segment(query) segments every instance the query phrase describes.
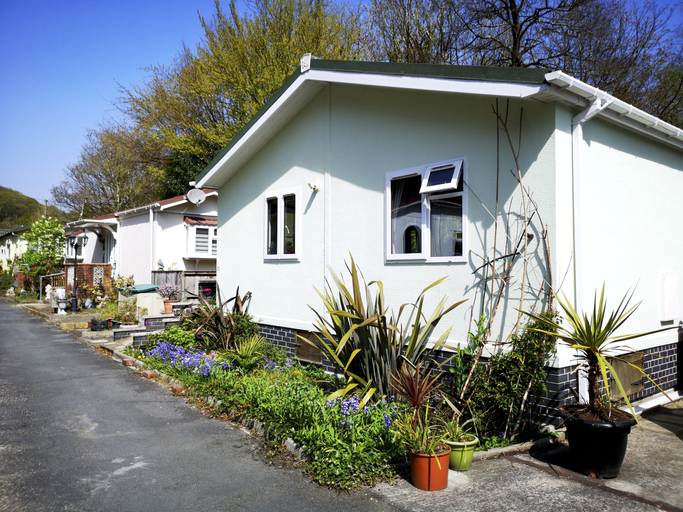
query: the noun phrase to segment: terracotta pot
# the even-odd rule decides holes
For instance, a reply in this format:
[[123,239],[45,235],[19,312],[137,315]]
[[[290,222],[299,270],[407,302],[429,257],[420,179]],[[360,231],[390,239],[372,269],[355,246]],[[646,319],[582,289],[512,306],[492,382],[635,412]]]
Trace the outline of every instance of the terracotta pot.
[[479,442],[478,438],[472,436],[473,440],[465,442],[445,441],[451,448],[451,451],[449,459],[449,465],[450,469],[458,471],[467,471],[471,464],[474,450]]
[[164,300],[164,303],[165,313],[173,313],[172,307],[173,303],[175,303],[179,301],[177,300]]
[[448,481],[449,459],[451,450],[449,446],[447,451],[441,454],[435,456],[427,454],[416,453],[411,451],[409,454],[412,484],[419,489],[427,491],[438,491],[446,488]]

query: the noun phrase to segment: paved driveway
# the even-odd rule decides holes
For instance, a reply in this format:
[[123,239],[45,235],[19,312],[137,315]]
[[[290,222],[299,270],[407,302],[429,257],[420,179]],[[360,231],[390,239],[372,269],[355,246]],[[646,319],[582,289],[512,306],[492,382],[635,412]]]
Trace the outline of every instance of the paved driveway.
[[65,511],[246,511],[397,510],[390,505],[379,503],[366,493],[339,494],[314,484],[298,470],[283,470],[267,466],[253,452],[251,443],[245,433],[229,423],[210,420],[162,387],[97,352],[72,336],[10,304],[0,300],[0,510],[10,512]]

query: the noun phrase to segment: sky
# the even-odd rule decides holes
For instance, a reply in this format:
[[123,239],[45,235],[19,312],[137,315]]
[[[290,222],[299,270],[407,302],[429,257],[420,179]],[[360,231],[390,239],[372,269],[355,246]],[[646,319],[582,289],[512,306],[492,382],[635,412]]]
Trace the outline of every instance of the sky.
[[70,163],[76,163],[88,129],[92,129],[107,118],[122,118],[113,103],[120,96],[117,83],[127,87],[143,83],[146,75],[142,68],[157,64],[170,64],[181,49],[183,41],[191,48],[200,42],[203,32],[197,12],[209,20],[215,10],[213,0],[0,0],[0,152],[0,184],[43,202],[51,199],[50,189],[64,179],[64,171]]
[[[125,87],[144,83],[146,66],[170,64],[184,43],[192,48],[201,41],[203,33],[198,14],[210,19],[215,9],[213,0],[0,0],[0,152],[0,184],[41,201],[51,200],[50,188],[62,182],[66,167],[77,162],[88,129],[95,129],[105,119],[122,119],[114,104],[120,95],[118,83]],[[242,10],[244,4],[239,0],[237,9]]]

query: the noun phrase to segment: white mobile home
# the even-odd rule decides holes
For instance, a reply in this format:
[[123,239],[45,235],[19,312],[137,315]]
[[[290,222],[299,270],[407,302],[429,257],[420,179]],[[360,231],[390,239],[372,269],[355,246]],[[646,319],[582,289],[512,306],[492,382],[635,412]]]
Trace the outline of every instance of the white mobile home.
[[[253,293],[250,312],[269,334],[276,333],[293,342],[295,331],[310,331],[314,315],[307,305],[323,309],[314,287],[322,289],[331,268],[342,275],[350,253],[368,280],[382,280],[388,303],[395,308],[414,299],[425,286],[446,275],[450,279],[430,292],[429,312],[444,294],[453,302],[465,298],[470,300],[445,318],[443,328],[452,325],[451,342],[463,342],[480,314],[490,312],[484,284],[490,282],[494,259],[500,267],[513,254],[517,259],[508,277],[496,273],[494,281],[509,283],[496,315],[494,335],[501,340],[515,328],[521,296],[524,308],[543,308],[550,285],[580,308],[591,306],[594,292],[605,283],[609,302],[615,307],[627,290],[637,285],[636,297],[644,302],[626,328],[636,332],[677,324],[682,318],[683,220],[683,131],[566,75],[545,70],[327,61],[304,57],[300,68],[200,175],[197,186],[218,187],[218,282],[225,291],[239,286]],[[670,387],[676,384],[680,335],[674,330],[634,342],[631,348],[663,356],[644,362]],[[555,358],[550,385],[565,399],[574,355],[566,349]],[[528,193],[522,195],[519,179]]]

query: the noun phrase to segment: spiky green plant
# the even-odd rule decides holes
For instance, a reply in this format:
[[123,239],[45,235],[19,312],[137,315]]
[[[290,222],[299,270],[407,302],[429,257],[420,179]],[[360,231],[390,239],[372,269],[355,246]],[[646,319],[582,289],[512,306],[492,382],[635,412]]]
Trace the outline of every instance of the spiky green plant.
[[[541,326],[547,326],[548,330],[534,328],[539,332],[551,335],[582,354],[583,359],[577,367],[587,366],[588,394],[588,407],[592,413],[601,418],[608,419],[610,414],[611,395],[607,372],[609,371],[630,410],[635,418],[635,413],[621,383],[608,358],[619,360],[637,370],[661,391],[661,387],[642,368],[619,356],[627,351],[632,352],[623,342],[664,331],[671,328],[664,328],[636,334],[615,335],[616,332],[636,310],[641,302],[629,308],[633,293],[626,293],[615,310],[608,314],[604,293],[605,289],[603,285],[599,301],[595,292],[593,310],[590,317],[584,312],[579,314],[564,295],[564,300],[554,295],[562,310],[562,317],[566,322],[566,326],[549,316],[544,316],[529,312],[525,313],[538,321]],[[605,388],[605,397],[608,403],[606,412],[603,403],[603,395],[600,391],[600,375]]]
[[[396,318],[387,317],[388,308],[385,303],[382,281],[375,281],[361,284],[361,276],[351,255],[351,264],[346,266],[352,276],[350,290],[331,268],[332,279],[338,291],[336,296],[327,282],[324,293],[316,289],[326,309],[321,313],[311,307],[317,317],[315,324],[317,343],[300,336],[299,340],[321,347],[328,359],[349,378],[348,392],[360,385],[370,396],[375,390],[384,396],[391,391],[391,375],[399,366],[399,357],[403,356],[414,365],[427,354],[445,345],[450,329],[443,333],[431,349],[427,346],[431,335],[443,317],[465,301],[461,301],[446,307],[447,297],[443,298],[429,318],[423,314],[424,295],[430,289],[443,282],[446,278],[434,282],[421,292],[414,304],[402,304]],[[407,307],[411,312],[404,327],[399,320]],[[373,285],[378,289],[374,295],[370,289]]]

